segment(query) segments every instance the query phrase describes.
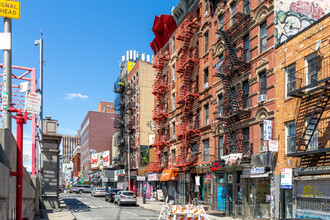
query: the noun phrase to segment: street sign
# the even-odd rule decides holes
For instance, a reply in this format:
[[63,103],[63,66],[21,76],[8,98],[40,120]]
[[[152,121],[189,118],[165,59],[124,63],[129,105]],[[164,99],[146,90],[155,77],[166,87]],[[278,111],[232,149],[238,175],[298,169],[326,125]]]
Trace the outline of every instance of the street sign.
[[25,112],[31,113],[34,114],[39,114],[41,109],[41,95],[37,93],[26,93],[25,102]]
[[272,121],[270,120],[263,120],[263,140],[272,140]]
[[20,2],[18,1],[4,0],[0,0],[0,17],[3,17],[13,19],[20,19]]

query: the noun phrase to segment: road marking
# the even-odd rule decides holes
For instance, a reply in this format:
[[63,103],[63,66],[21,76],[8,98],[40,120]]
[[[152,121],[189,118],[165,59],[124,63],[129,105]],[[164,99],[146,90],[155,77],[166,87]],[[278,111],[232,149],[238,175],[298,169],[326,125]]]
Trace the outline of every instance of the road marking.
[[123,210],[125,212],[134,216],[139,216],[134,213]]

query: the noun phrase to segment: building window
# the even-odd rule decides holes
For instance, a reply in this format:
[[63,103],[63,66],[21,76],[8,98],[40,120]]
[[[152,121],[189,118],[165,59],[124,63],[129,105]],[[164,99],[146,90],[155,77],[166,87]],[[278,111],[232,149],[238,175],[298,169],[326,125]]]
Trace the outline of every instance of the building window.
[[245,62],[249,61],[250,57],[249,50],[250,41],[249,40],[249,35],[246,35],[243,40],[244,42],[244,46],[243,59]]
[[173,37],[172,40],[172,53],[175,52],[175,37]]
[[219,21],[219,30],[222,30],[223,29],[224,21],[223,23],[224,19],[223,21],[224,17],[225,16],[221,15],[218,17]]
[[209,125],[209,106],[207,103],[204,107],[205,117],[205,125]]
[[223,114],[223,97],[224,96],[220,95],[218,97],[218,118],[222,118]]
[[175,136],[175,131],[176,133],[175,128],[175,122],[173,122],[172,125],[172,137],[174,140]]
[[263,138],[264,130],[263,123],[259,124],[259,147],[263,146],[264,142]]
[[195,143],[191,144],[191,149],[192,155],[194,158],[197,154],[197,145],[198,144]]
[[237,145],[236,140],[237,142],[236,133],[237,132],[232,132],[230,135],[232,140],[233,146],[232,144],[230,152],[233,153],[237,153]]
[[260,25],[260,37],[261,35],[260,42],[260,53],[266,50],[267,48],[267,24],[265,21],[264,23]]
[[232,15],[232,25],[236,24],[236,3],[234,3],[231,5]]
[[267,94],[267,76],[265,71],[263,71],[259,76],[259,89],[260,95],[263,94]]
[[243,12],[244,14],[248,14],[250,11],[250,4],[249,0],[244,0],[243,3],[244,4],[243,7]]
[[294,121],[290,121],[290,122],[285,123],[285,153],[291,153],[295,152],[296,139],[295,134],[295,123]]
[[223,152],[223,136],[219,136],[218,143],[219,150],[218,151],[218,159],[222,159],[220,158],[224,155]]
[[[307,148],[308,151],[318,150],[318,130],[317,126],[318,122],[318,118],[314,116],[315,117],[311,119],[311,117],[306,117],[305,125],[307,130],[306,131],[306,140],[305,144],[307,145],[308,144]],[[309,145],[308,142],[308,140],[310,140]],[[314,134],[313,131],[313,129],[314,130]],[[312,134],[313,133],[313,136]]]
[[176,109],[175,108],[175,93],[173,93],[172,96],[172,110]]
[[203,140],[203,144],[204,158],[203,157],[204,161],[209,161],[209,139],[205,139],[207,140]]
[[[216,69],[218,74],[223,74],[223,60],[224,62],[223,58],[223,54],[222,53],[219,57],[219,61],[216,65]],[[220,78],[219,76],[218,79]]]
[[176,153],[175,150],[171,150],[171,152],[172,164],[175,164]]
[[253,152],[251,148],[250,147],[249,131],[249,127],[245,128],[242,129],[243,141],[243,156],[245,155],[249,155],[253,154]]
[[311,84],[315,84],[318,80],[318,60],[317,53],[315,53],[305,58],[306,68],[306,86]]
[[200,109],[198,109],[197,112],[197,126],[199,129],[200,125]]
[[172,67],[172,81],[175,81],[175,63]]
[[205,0],[205,6],[204,10],[205,14],[204,16],[207,16],[209,13],[209,0]]
[[286,91],[285,96],[287,99],[289,93],[294,91],[296,86],[295,74],[296,64],[293,64],[289,66],[285,69]]
[[204,53],[207,53],[208,51],[209,43],[209,39],[208,32],[206,32],[204,36]]
[[[234,86],[232,89],[231,87],[232,99],[237,100],[236,98],[237,98],[236,88]],[[237,101],[233,101],[235,102],[232,102],[232,111],[234,111],[235,112],[238,106],[237,105]]]
[[204,89],[207,89],[209,86],[209,69],[207,68],[205,69],[204,70]]
[[245,108],[249,107],[249,84],[248,80],[246,81],[244,81],[242,86],[243,88],[243,108]]

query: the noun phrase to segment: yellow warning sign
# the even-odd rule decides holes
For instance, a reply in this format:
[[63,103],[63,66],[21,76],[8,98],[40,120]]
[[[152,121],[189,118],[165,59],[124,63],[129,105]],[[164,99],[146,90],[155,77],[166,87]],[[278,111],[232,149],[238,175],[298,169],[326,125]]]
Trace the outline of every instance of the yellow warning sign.
[[18,1],[4,0],[0,0],[0,17],[3,17],[13,19],[20,19],[20,2]]

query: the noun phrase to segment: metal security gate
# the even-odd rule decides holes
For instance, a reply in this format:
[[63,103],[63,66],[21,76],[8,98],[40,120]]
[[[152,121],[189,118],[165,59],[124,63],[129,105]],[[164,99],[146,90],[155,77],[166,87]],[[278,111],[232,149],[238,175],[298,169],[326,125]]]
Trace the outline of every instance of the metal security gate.
[[187,198],[187,193],[189,192],[187,184],[188,185],[190,181],[190,174],[188,173],[179,173],[178,178],[178,204],[182,204],[181,205],[188,203]]

